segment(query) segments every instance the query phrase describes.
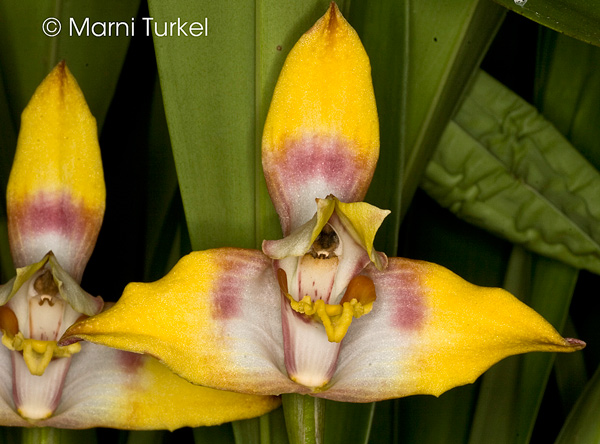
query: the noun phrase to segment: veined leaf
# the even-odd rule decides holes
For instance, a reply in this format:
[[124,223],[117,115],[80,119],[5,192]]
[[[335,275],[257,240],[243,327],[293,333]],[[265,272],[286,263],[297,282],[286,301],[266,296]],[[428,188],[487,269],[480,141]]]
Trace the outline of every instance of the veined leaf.
[[592,44],[600,45],[600,4],[594,0],[494,0],[498,3],[513,11],[552,29]]
[[572,266],[600,273],[600,175],[535,109],[482,71],[477,78],[457,115],[448,126],[428,167],[422,186],[436,200],[462,218],[543,255],[560,260]]

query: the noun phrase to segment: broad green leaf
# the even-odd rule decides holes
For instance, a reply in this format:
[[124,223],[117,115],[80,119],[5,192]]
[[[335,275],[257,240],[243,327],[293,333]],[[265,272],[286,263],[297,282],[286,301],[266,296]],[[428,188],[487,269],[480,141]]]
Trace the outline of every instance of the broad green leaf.
[[[113,94],[129,44],[132,28],[141,0],[94,0],[80,1],[58,0],[32,0],[23,2],[0,2],[0,65],[15,126],[18,127],[18,119],[38,84],[60,60],[64,59],[80,85],[92,112],[101,128]],[[61,25],[61,33],[54,37],[45,36],[42,26],[47,19],[57,19]],[[109,37],[109,22],[123,22],[128,25],[113,26]],[[55,30],[56,24],[47,24],[49,31]],[[101,34],[105,31],[105,37],[97,37],[92,33]],[[83,30],[86,18],[89,27]]]
[[449,208],[460,217],[536,252],[562,261],[574,267],[600,272],[600,200],[600,175],[560,134],[556,129],[539,115],[534,108],[483,72],[477,78],[457,115],[448,126],[428,167],[422,187],[443,206]]
[[[469,444],[525,444],[529,442],[555,356],[554,354],[527,354],[506,359],[496,365],[483,376],[470,437]],[[506,288],[541,314],[553,325],[560,328],[564,324],[579,271],[557,261],[537,256],[527,252],[519,247],[515,247],[509,263],[505,284]]]
[[600,4],[594,0],[499,0],[493,0],[509,9],[552,29],[592,44],[600,45]]
[[188,227],[194,249],[227,246],[254,247],[256,243],[254,229],[255,161],[258,152],[255,146],[254,47],[255,19],[255,4],[246,2],[215,3],[177,0],[163,1],[150,0],[149,5],[152,24],[161,27],[178,19],[203,24],[203,34],[199,36],[178,36],[154,37],[155,48],[166,115]]
[[372,422],[375,409],[375,403],[355,404],[327,401],[325,404],[325,421],[324,442],[328,444],[344,444],[350,442],[357,444],[363,443],[367,443],[370,435]]
[[600,366],[588,384],[584,392],[569,415],[555,444],[583,444],[600,442],[600,421],[597,420],[600,413]]
[[[404,146],[399,147],[404,151],[401,197],[401,214],[405,213],[438,140],[463,93],[464,87],[477,68],[485,52],[504,16],[504,10],[491,2],[483,0],[463,0],[450,2],[428,1],[410,1],[408,45],[408,76],[405,89],[400,93],[406,95],[406,107],[404,111],[405,127],[400,130],[404,133]],[[376,186],[376,191],[384,188],[386,179],[391,172],[375,177],[384,183]]]

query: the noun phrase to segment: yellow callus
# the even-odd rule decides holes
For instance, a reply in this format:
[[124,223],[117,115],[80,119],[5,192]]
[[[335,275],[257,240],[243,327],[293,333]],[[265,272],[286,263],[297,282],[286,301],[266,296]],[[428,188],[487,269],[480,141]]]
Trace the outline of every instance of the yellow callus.
[[4,332],[2,339],[2,344],[10,350],[18,351],[22,351],[24,360],[31,374],[38,376],[43,375],[48,365],[53,358],[61,358],[68,357],[80,351],[81,347],[80,343],[71,344],[65,347],[59,347],[56,341],[47,341],[24,338],[23,334],[20,332],[13,336]]
[[358,318],[371,312],[376,296],[373,282],[370,278],[360,275],[352,279],[340,304],[327,304],[322,300],[312,301],[310,297],[306,294],[300,301],[296,301],[287,291],[287,285],[282,286],[282,281],[285,275],[282,270],[278,270],[278,277],[283,295],[289,300],[291,308],[298,313],[309,316],[323,324],[329,341],[340,343],[345,336],[354,318]]

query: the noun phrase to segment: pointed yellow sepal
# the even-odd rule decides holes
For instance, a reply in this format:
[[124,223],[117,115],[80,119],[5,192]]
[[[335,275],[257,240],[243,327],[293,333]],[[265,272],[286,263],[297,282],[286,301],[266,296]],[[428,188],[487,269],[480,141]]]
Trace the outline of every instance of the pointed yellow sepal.
[[15,156],[7,188],[8,231],[13,259],[17,267],[23,267],[38,261],[52,249],[64,268],[78,282],[94,247],[103,218],[105,205],[105,188],[96,121],[90,112],[82,92],[64,62],[60,62],[39,86],[22,114],[21,127]]
[[[142,429],[167,429],[172,430],[186,426],[191,427],[216,425],[231,421],[250,418],[267,413],[280,405],[279,397],[250,395],[217,390],[191,384],[173,373],[157,360],[148,356],[138,358],[141,365],[136,371],[138,376],[132,384],[127,387],[122,398],[116,402],[111,413],[120,424],[119,428]],[[174,406],[166,409],[165,406]]]
[[326,14],[308,31],[303,35],[290,52],[278,79],[264,128],[262,146],[263,166],[270,195],[281,219],[285,235],[308,220],[298,215],[312,199],[334,194],[344,202],[362,201],[370,182],[379,155],[379,126],[368,56],[357,34],[333,2]]
[[585,343],[575,339],[563,338],[543,317],[505,290],[498,288],[479,287],[468,282],[441,266],[413,261],[420,278],[420,287],[424,290],[426,304],[422,306],[423,316],[419,330],[419,346],[414,349],[412,358],[404,363],[400,377],[404,382],[410,374],[416,383],[413,393],[426,393],[439,395],[450,388],[472,382],[492,365],[508,356],[538,351],[549,352],[571,352],[584,348]]
[[291,51],[281,72],[272,100],[263,135],[263,151],[278,151],[286,149],[286,139],[299,139],[306,135],[317,134],[337,136],[354,142],[353,148],[367,159],[377,158],[379,146],[379,132],[377,112],[372,85],[369,59],[358,36],[333,2],[326,14],[299,40]]
[[58,64],[39,86],[23,113],[17,149],[8,185],[7,196],[9,203],[21,203],[30,196],[42,192],[47,193],[68,192],[73,200],[84,202],[87,208],[103,212],[105,201],[105,190],[102,166],[98,141],[96,120],[91,114],[82,92],[63,60]]

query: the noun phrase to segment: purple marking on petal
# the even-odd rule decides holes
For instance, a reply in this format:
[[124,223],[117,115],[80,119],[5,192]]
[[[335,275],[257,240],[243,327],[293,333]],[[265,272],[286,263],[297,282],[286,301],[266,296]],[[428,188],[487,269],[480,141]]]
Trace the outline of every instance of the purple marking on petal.
[[119,363],[126,372],[131,374],[136,373],[143,364],[144,355],[140,354],[122,351],[119,351],[118,357]]
[[263,166],[270,195],[281,219],[285,236],[293,229],[310,219],[314,213],[314,198],[324,198],[331,193],[342,201],[347,202],[359,201],[363,199],[371,180],[372,170],[364,165],[369,162],[358,151],[349,146],[349,142],[333,137],[311,135],[298,140],[288,140],[281,150],[263,155]]
[[253,249],[249,255],[247,250],[238,249],[235,257],[229,254],[217,260],[218,265],[218,278],[215,283],[215,287],[213,291],[213,317],[216,319],[226,319],[240,316],[241,312],[240,305],[249,281],[256,277],[269,265],[269,261],[266,256],[258,259]]
[[372,265],[368,267],[368,274],[373,280],[375,285],[377,298],[375,304],[384,304],[389,308],[395,328],[405,330],[417,330],[421,328],[426,318],[427,306],[424,296],[424,289],[421,278],[425,272],[419,262],[400,258],[390,258],[388,268],[383,271],[379,271]]
[[28,196],[24,202],[11,202],[8,208],[8,226],[11,251],[16,267],[22,267],[38,261],[49,251],[53,251],[60,264],[76,281],[80,281],[82,273],[93,250],[102,221],[103,211],[88,210],[82,202],[76,203],[69,193],[49,193],[42,191],[33,196]]

